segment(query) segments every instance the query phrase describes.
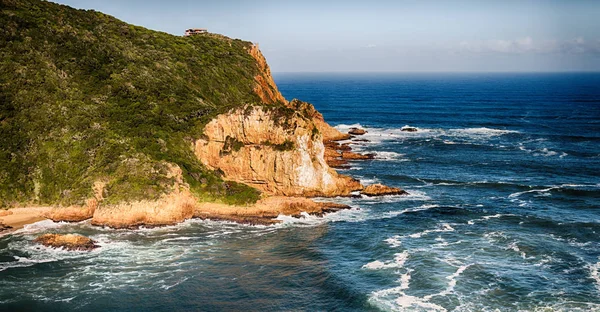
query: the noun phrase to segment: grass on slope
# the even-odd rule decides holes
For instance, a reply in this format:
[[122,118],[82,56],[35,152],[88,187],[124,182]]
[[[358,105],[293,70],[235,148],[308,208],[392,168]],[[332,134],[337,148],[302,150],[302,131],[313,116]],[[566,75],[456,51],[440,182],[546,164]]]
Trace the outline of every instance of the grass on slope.
[[180,37],[127,24],[112,17],[95,11],[76,10],[66,6],[34,0],[0,0],[0,142],[0,206],[19,203],[58,204],[64,205],[79,204],[92,195],[93,181],[102,180],[108,182],[105,194],[108,202],[156,198],[169,189],[174,181],[168,177],[167,162],[177,164],[183,169],[185,179],[200,198],[239,204],[256,201],[260,193],[246,185],[223,181],[217,174],[204,168],[193,154],[191,146],[194,139],[200,136],[203,125],[213,117],[232,108],[261,101],[252,90],[259,70],[255,61],[248,53],[251,43],[215,35]]

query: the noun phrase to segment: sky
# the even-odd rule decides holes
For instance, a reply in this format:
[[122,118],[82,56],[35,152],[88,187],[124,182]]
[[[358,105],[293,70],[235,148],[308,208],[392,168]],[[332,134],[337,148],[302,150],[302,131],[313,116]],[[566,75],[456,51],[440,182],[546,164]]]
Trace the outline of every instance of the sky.
[[109,14],[129,23],[181,36],[186,28],[205,28],[213,32],[258,43],[273,72],[515,72],[600,71],[600,1],[587,0],[531,0],[458,0],[454,1],[438,0],[329,0],[255,0],[251,1],[233,0],[204,1],[200,0],[176,0],[164,1],[142,0],[57,0],[56,2],[83,9],[93,9]]

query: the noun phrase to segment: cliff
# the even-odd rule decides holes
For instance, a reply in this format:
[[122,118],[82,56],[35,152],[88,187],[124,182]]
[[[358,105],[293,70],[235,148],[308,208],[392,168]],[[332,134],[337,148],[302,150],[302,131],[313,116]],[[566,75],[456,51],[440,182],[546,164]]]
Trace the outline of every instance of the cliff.
[[240,220],[251,223],[263,223],[280,213],[298,214],[302,211],[319,214],[341,208],[324,205],[300,198],[283,199],[275,196],[348,196],[364,187],[357,180],[338,174],[327,163],[342,154],[331,149],[333,142],[351,137],[331,127],[311,104],[297,100],[287,101],[278,90],[266,61],[256,44],[215,34],[180,37],[127,24],[100,12],[80,10],[39,0],[0,0],[0,40],[3,44],[0,49],[0,206],[49,206],[55,208],[44,210],[44,216],[56,221],[79,221],[92,218],[92,224],[119,227],[173,224],[193,217]]
[[[204,138],[195,141],[195,152],[199,159],[209,168],[221,170],[226,178],[247,184],[271,195],[302,196],[332,196],[349,195],[353,191],[363,189],[359,182],[349,177],[338,174],[325,163],[324,156],[325,150],[321,133],[311,115],[302,115],[303,110],[293,110],[277,107],[248,106],[216,117],[204,127]],[[325,127],[323,122],[320,127]]]
[[259,192],[245,185],[225,181],[198,160],[190,146],[199,136],[203,127],[215,116],[250,103],[258,105],[273,104],[283,99],[274,84],[264,58],[256,46],[249,42],[213,34],[181,37],[134,26],[94,10],[77,10],[66,6],[38,0],[0,0],[0,153],[0,206],[31,205],[52,205],[64,207],[86,207],[89,200],[94,198],[94,183],[104,182],[103,204],[117,204],[125,201],[158,200],[173,189],[175,181],[169,177],[169,167],[174,166],[181,168],[183,178],[193,193],[202,200],[218,200],[233,204],[252,203],[259,199]]

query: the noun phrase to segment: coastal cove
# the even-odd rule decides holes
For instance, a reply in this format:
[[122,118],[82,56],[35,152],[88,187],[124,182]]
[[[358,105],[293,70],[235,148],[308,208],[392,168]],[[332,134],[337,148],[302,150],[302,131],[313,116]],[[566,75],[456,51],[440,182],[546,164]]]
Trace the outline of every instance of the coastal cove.
[[[319,217],[305,214],[300,218],[278,215],[279,224],[265,226],[196,219],[165,227],[115,230],[86,222],[72,223],[40,221],[0,239],[0,307],[10,310],[25,306],[47,311],[104,310],[133,305],[145,310],[299,310],[492,311],[547,310],[556,311],[590,311],[600,310],[600,243],[598,239],[600,190],[597,173],[600,169],[600,95],[595,87],[600,84],[600,74],[281,74],[273,77],[285,98],[300,98],[311,103],[342,133],[355,126],[368,131],[351,145],[354,152],[376,155],[371,159],[351,162],[339,172],[357,178],[366,185],[377,183],[403,187],[410,195],[317,198],[353,207]],[[32,241],[40,234],[48,233],[79,233],[97,241],[100,247],[88,252],[44,248]],[[401,131],[405,125],[417,128],[417,132]]]

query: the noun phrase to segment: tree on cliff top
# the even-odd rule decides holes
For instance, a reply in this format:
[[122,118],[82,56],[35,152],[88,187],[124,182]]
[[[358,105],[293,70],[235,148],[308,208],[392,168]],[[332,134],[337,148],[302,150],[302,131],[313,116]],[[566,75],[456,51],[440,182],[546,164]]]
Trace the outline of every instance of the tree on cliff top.
[[67,6],[36,0],[0,0],[0,162],[0,204],[28,203],[69,205],[80,204],[92,195],[92,186],[98,179],[106,182],[105,196],[108,202],[158,198],[175,182],[168,172],[170,162],[179,165],[186,181],[196,195],[205,200],[221,200],[228,203],[240,203],[257,200],[259,193],[245,185],[222,181],[217,174],[204,168],[194,155],[190,145],[201,133],[201,129],[210,119],[218,114],[248,103],[260,104],[261,100],[253,90],[261,69],[249,52],[252,43],[219,36],[204,35],[180,37],[131,25],[99,12],[73,9]]

